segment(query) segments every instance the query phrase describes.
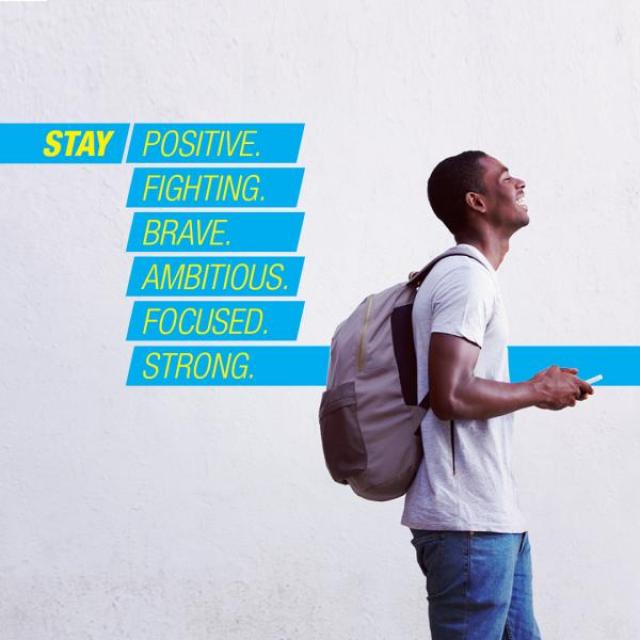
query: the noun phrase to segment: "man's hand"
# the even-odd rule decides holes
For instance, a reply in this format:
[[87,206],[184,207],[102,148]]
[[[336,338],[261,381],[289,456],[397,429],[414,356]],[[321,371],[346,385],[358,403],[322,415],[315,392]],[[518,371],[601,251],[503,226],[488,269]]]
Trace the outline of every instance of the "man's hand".
[[593,389],[591,385],[576,377],[577,369],[571,368],[561,368],[556,365],[552,366],[536,374],[531,380],[542,400],[534,405],[542,409],[559,410],[575,405],[577,401],[585,400],[588,396],[593,394]]

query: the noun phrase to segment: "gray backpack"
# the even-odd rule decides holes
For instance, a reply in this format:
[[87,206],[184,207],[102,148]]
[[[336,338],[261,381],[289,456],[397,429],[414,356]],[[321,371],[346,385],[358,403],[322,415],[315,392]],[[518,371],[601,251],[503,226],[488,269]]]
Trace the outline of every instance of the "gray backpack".
[[417,397],[417,368],[412,325],[412,309],[417,290],[437,262],[447,256],[462,255],[481,261],[459,245],[439,255],[420,271],[412,274],[407,281],[370,295],[337,327],[331,342],[327,388],[322,397],[319,412],[322,443],[326,464],[333,479],[341,484],[349,484],[356,494],[367,499],[381,501],[393,499],[406,493],[417,471],[423,455],[419,424],[429,407],[428,393],[422,400]]

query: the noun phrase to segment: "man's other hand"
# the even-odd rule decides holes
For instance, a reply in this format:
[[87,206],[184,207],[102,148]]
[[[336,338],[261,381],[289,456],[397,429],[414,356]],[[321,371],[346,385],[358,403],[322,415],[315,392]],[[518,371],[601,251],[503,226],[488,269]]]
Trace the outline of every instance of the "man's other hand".
[[576,376],[578,370],[573,368],[561,368],[555,364],[530,378],[542,399],[535,405],[541,409],[559,410],[575,405],[577,401],[585,400],[590,395],[594,393],[591,385]]

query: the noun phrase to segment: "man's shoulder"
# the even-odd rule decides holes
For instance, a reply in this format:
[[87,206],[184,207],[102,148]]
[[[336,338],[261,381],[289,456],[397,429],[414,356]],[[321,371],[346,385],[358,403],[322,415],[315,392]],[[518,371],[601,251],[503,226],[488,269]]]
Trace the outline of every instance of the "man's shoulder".
[[474,288],[479,287],[491,291],[495,291],[496,287],[495,279],[489,271],[487,267],[478,260],[467,256],[461,256],[457,255],[445,258],[441,260],[434,266],[432,272],[428,275],[432,277],[433,289],[446,288],[453,286],[459,286]]

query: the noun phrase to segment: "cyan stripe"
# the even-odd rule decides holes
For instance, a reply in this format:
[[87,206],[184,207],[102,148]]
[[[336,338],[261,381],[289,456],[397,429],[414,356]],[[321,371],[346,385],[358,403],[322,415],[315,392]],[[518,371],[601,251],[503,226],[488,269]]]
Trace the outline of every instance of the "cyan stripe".
[[587,379],[599,374],[603,374],[603,380],[597,383],[597,386],[640,386],[640,346],[516,346],[509,346],[509,359],[510,377],[513,382],[518,382],[528,380],[539,371],[555,364],[562,367],[571,367],[579,369],[578,376],[582,379]]
[[180,212],[171,213],[157,213],[135,212],[127,247],[128,252],[296,252],[304,216],[303,212],[279,213],[192,213]]
[[127,157],[127,163],[169,163],[173,164],[188,163],[293,163],[297,162],[304,124],[262,124],[256,123],[220,124],[149,124],[135,124]]
[[134,348],[127,382],[128,386],[325,386],[326,380],[329,346],[267,346],[227,347],[195,347],[147,346]]
[[304,168],[266,168],[260,167],[234,168],[213,167],[209,168],[135,168],[126,207],[154,208],[197,207],[231,207],[235,208],[276,207],[296,207],[304,173]]
[[134,258],[127,292],[127,296],[154,297],[160,296],[169,297],[176,296],[201,297],[224,296],[293,296],[297,295],[304,260],[303,256],[271,257],[150,257],[144,256]]
[[297,340],[304,305],[304,301],[223,301],[219,302],[199,301],[159,301],[135,301],[128,332],[127,340],[144,341],[249,341]]
[[[68,164],[117,164],[122,162],[126,142],[130,124],[119,123],[15,123],[13,124],[0,124],[0,163]],[[99,131],[102,138],[102,150],[98,135]]]

